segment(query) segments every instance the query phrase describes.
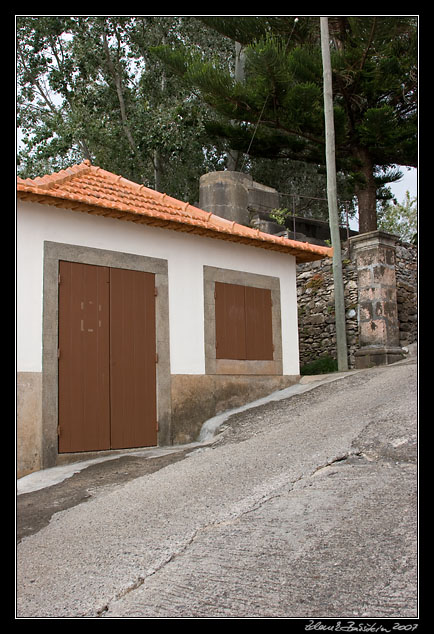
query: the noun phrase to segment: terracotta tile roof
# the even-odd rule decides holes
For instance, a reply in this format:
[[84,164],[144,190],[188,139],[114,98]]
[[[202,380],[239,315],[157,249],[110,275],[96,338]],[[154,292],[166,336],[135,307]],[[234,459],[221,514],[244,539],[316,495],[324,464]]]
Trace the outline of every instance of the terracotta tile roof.
[[56,173],[33,179],[17,178],[17,198],[74,210],[152,225],[202,235],[207,237],[239,242],[253,246],[289,253],[295,256],[298,262],[306,262],[332,256],[332,249],[275,236],[230,221],[158,192],[92,165],[88,160]]

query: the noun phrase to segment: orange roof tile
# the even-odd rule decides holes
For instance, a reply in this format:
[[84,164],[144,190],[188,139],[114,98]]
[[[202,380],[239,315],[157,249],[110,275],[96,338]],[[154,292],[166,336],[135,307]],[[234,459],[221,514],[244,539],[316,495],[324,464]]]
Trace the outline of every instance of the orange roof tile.
[[306,262],[332,256],[332,249],[268,234],[225,219],[131,181],[102,169],[86,161],[56,173],[33,179],[24,179],[17,177],[17,198],[69,209],[183,231],[203,235],[207,237],[239,242],[253,246],[289,253],[295,256],[298,262]]

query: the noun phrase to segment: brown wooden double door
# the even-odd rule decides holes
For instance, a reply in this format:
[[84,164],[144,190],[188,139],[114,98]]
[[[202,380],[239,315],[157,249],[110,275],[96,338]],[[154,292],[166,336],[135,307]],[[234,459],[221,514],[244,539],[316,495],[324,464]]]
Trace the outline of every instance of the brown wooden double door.
[[155,275],[151,273],[62,261],[59,265],[59,352],[58,369],[59,453],[152,446],[157,444],[156,361],[155,294]]

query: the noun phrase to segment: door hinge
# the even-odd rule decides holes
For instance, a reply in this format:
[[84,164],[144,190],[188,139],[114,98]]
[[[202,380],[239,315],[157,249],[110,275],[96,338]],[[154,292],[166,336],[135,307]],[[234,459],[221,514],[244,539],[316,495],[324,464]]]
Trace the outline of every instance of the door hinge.
[[155,356],[155,363],[158,363],[159,361],[158,353],[156,353]]
[[158,296],[158,290],[155,286],[154,291],[154,296]]
[[60,356],[60,348],[58,348],[57,351],[57,357],[59,360]]
[[57,430],[57,435],[59,438],[61,434],[61,430],[60,425],[58,425]]
[[158,433],[159,429],[159,423],[160,422],[156,421],[156,430]]

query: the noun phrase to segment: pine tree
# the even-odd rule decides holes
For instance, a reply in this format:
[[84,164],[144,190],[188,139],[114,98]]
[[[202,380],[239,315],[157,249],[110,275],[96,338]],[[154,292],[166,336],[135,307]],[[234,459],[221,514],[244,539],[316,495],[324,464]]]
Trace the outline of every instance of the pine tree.
[[[230,147],[253,156],[272,158],[285,158],[319,165],[325,163],[325,150],[319,17],[271,16],[201,17],[201,21],[212,29],[245,46],[245,80],[241,83],[235,81],[232,73],[216,61],[184,48],[170,49],[159,47],[154,51],[162,61],[184,80],[214,110],[215,116],[207,122],[206,129],[211,138],[228,138]],[[392,169],[395,164],[417,167],[417,17],[343,16],[329,19],[331,41],[337,169],[351,177],[358,200],[360,233],[377,229],[376,195],[386,183],[399,179],[401,174]]]

